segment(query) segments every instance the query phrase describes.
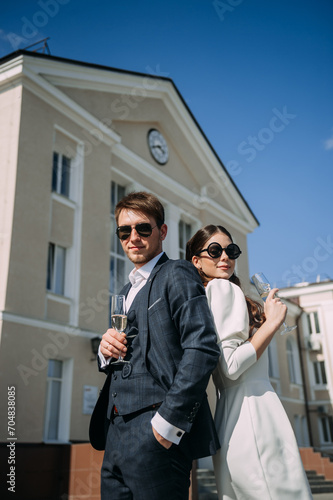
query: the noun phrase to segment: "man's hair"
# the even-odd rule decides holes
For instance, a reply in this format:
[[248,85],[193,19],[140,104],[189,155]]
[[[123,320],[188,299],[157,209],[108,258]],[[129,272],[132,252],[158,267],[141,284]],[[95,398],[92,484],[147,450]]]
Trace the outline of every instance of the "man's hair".
[[136,212],[140,212],[146,215],[150,216],[154,218],[158,227],[160,228],[164,222],[165,219],[164,208],[163,206],[156,196],[151,193],[145,192],[131,192],[121,199],[116,206],[115,211],[115,215],[117,226],[121,210],[131,210]]

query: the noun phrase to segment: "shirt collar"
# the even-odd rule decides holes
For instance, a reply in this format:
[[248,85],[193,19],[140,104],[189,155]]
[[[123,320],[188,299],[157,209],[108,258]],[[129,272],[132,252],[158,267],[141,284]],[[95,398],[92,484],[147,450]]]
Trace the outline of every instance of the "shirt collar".
[[153,269],[160,258],[163,254],[163,250],[161,253],[156,256],[148,262],[143,266],[138,269],[136,268],[132,269],[132,270],[129,275],[129,280],[133,286],[137,281],[147,280]]

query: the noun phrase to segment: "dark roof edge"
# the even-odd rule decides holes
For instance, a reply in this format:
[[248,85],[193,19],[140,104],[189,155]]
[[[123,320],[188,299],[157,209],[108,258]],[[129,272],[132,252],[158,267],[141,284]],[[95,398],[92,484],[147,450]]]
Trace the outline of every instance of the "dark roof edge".
[[7,55],[0,59],[0,65],[10,60],[22,55],[44,59],[50,59],[64,63],[79,65],[80,66],[93,68],[103,70],[112,71],[125,74],[129,74],[137,76],[148,77],[167,81],[171,83],[180,99],[198,128],[200,132],[205,139],[211,150],[225,172],[234,187],[244,202],[249,211],[258,225],[259,227],[260,223],[254,214],[238,188],[218,155],[187,104],[172,79],[168,77],[149,74],[102,65],[75,60],[47,54],[20,49]]

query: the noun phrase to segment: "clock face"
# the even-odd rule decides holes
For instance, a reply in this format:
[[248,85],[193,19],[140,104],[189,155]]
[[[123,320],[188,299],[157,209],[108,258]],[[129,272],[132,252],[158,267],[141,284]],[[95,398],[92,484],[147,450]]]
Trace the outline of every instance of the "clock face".
[[155,129],[151,129],[148,133],[148,145],[151,153],[153,157],[159,164],[163,165],[167,163],[169,157],[169,153],[167,143],[162,135],[159,131]]

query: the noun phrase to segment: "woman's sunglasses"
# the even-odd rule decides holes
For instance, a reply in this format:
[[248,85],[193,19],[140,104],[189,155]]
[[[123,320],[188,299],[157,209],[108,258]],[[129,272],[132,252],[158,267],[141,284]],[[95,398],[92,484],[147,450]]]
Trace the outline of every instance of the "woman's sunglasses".
[[147,238],[148,237],[152,234],[152,230],[157,226],[152,227],[150,223],[139,223],[134,226],[126,225],[117,227],[116,233],[118,237],[120,240],[124,240],[128,238],[131,234],[132,230],[132,228],[135,228],[136,232],[140,235],[139,236]]
[[240,255],[242,253],[240,249],[237,245],[233,243],[229,244],[226,248],[223,248],[220,244],[216,242],[213,242],[209,244],[207,248],[200,251],[197,255],[205,251],[207,251],[208,255],[213,258],[219,258],[222,254],[224,250],[230,259],[237,259]]

